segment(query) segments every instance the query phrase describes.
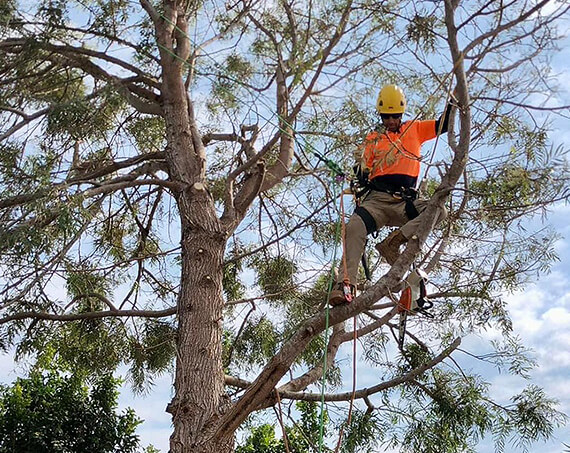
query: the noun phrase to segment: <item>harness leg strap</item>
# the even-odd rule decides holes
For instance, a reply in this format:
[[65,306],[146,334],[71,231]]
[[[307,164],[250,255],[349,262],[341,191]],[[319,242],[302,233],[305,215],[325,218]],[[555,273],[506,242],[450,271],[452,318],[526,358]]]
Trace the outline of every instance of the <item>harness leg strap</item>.
[[366,228],[367,234],[371,234],[376,232],[377,228],[376,223],[374,219],[370,213],[364,207],[359,206],[355,209],[354,213],[358,215],[362,220]]
[[409,199],[405,199],[405,213],[409,220],[413,220],[414,218],[418,217],[419,213],[413,202],[413,200]]
[[[368,261],[366,255],[367,254],[363,254],[361,258],[361,261],[365,275],[366,279],[369,281],[371,281],[371,275],[370,270],[368,265]],[[366,241],[365,246],[366,248],[366,245],[367,241]]]

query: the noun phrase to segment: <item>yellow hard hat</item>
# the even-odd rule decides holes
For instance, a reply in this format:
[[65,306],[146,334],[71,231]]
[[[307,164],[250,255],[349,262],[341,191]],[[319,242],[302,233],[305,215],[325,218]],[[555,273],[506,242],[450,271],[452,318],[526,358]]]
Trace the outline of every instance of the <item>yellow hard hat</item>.
[[406,99],[402,89],[396,85],[386,85],[381,89],[377,99],[376,108],[379,114],[394,113],[398,113],[403,114],[406,107]]

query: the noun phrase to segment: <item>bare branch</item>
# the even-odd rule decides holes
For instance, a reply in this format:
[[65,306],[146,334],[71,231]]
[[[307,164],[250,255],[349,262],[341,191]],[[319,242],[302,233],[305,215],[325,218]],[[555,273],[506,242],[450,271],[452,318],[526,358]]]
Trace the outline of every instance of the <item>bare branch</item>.
[[114,173],[119,170],[144,162],[161,161],[165,155],[163,152],[158,152],[140,155],[121,161],[113,162],[100,168],[84,174],[74,176],[62,183],[55,184],[50,188],[33,193],[27,194],[23,194],[8,198],[0,199],[0,209],[10,207],[21,205],[50,196],[56,191],[66,191],[71,185],[87,184],[96,185],[99,190],[91,189],[86,191],[81,195],[92,196],[101,193],[107,193],[117,189],[108,187],[113,184],[123,183],[127,181],[130,183],[121,187],[130,187],[141,185],[157,184],[171,189],[175,191],[179,189],[176,184],[168,181],[157,179],[148,179],[143,182],[139,181],[133,184],[135,178],[140,174],[144,174],[146,167],[142,167],[134,170],[127,175],[101,182],[95,179]]
[[[366,399],[372,395],[400,385],[407,382],[412,382],[418,377],[428,370],[433,368],[452,354],[461,345],[461,338],[457,337],[450,345],[434,358],[420,366],[403,375],[381,383],[371,387],[357,390],[354,394],[354,399]],[[316,393],[288,391],[288,383],[286,385],[277,389],[281,398],[285,399],[320,402],[321,400],[321,393]],[[334,394],[324,394],[324,400],[328,402],[333,402],[350,401],[353,397],[353,391],[349,392]],[[225,376],[225,384],[244,389],[249,388],[252,384],[251,382],[230,376]],[[264,407],[270,406],[273,402],[264,402]]]
[[[0,135],[0,142],[10,137],[16,132],[24,127],[33,121],[45,115],[51,111],[53,107],[47,107],[32,114],[24,115],[19,115],[23,117],[23,120],[15,124],[7,130],[7,131]],[[0,107],[0,110],[9,110],[9,107]]]
[[[325,401],[337,402],[342,401],[350,401],[353,397],[356,399],[362,399],[374,394],[397,386],[407,382],[411,382],[426,371],[434,367],[448,357],[458,348],[462,340],[458,337],[444,350],[437,356],[428,362],[416,368],[402,376],[387,381],[368,388],[357,390],[353,396],[353,392],[348,392],[336,394],[324,394]],[[301,400],[306,401],[320,401],[321,394],[294,392],[280,392],[281,397],[285,399]]]
[[177,307],[173,307],[162,310],[115,310],[96,312],[91,312],[72,314],[66,314],[60,315],[51,313],[39,312],[22,312],[0,318],[0,325],[10,322],[19,320],[30,319],[57,321],[65,322],[89,319],[100,319],[110,317],[133,317],[156,318],[161,318],[171,316],[177,314]]
[[522,22],[540,10],[552,0],[542,0],[537,3],[531,8],[521,14],[514,20],[498,25],[489,31],[480,35],[466,46],[463,50],[463,54],[468,54],[472,49],[481,44],[486,40],[514,27],[516,25]]

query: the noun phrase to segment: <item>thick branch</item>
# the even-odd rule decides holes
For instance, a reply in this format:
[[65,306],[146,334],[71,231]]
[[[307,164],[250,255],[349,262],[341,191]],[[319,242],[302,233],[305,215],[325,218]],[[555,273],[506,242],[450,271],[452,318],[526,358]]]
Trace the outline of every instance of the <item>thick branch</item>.
[[[161,114],[158,103],[160,96],[153,91],[137,85],[136,82],[141,82],[154,89],[159,89],[159,83],[136,67],[131,65],[120,59],[110,56],[105,53],[82,47],[80,48],[67,45],[56,45],[46,42],[34,41],[34,45],[39,46],[47,52],[44,56],[45,60],[80,69],[98,79],[107,80],[123,93],[131,105],[143,113]],[[90,57],[99,59],[117,65],[134,73],[136,77],[121,78],[111,74],[93,62]],[[0,47],[12,52],[18,52],[25,46],[27,41],[23,39],[8,39],[0,43]],[[143,101],[145,98],[148,102]]]
[[[325,329],[327,313],[319,312],[309,319],[298,330],[282,347],[280,351],[274,356],[241,398],[224,417],[217,432],[223,436],[227,433],[232,432],[239,426],[251,411],[255,410],[265,402],[281,378],[289,369],[294,360],[313,338]],[[403,266],[398,269],[394,267],[375,285],[370,288],[350,304],[336,307],[329,312],[329,324],[334,325],[340,323],[370,308],[374,302],[387,295],[390,287],[397,285],[403,276],[404,270]]]
[[[318,380],[323,374],[323,364],[322,362],[302,375],[288,382],[279,389],[280,394],[283,392],[296,392],[304,389]],[[343,324],[338,324],[333,327],[333,332],[329,340],[327,347],[327,361],[325,365],[325,369],[328,369],[333,363],[339,348],[345,340],[343,340],[345,331]]]
[[268,168],[264,183],[260,192],[264,192],[270,189],[280,182],[288,173],[293,158],[294,150],[294,131],[289,122],[290,118],[288,112],[289,92],[286,83],[283,64],[279,64],[276,71],[277,99],[277,110],[280,132],[279,154],[276,162],[272,166]]
[[[412,370],[406,374],[381,383],[371,387],[358,390],[354,393],[354,399],[360,399],[365,398],[371,395],[397,386],[403,383],[412,381],[423,373],[437,365],[450,355],[453,351],[457,349],[461,343],[461,339],[459,337],[454,340],[452,344],[443,351],[437,356],[428,362]],[[282,392],[278,389],[281,397],[288,399],[310,401],[320,401],[321,395],[316,393],[294,392]],[[324,394],[325,401],[337,402],[344,401],[350,401],[353,397],[353,391],[336,394]]]

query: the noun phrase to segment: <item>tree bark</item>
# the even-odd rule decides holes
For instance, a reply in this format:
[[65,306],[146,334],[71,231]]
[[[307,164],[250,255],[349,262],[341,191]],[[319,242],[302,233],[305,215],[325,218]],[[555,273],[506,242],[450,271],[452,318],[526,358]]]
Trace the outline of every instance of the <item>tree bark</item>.
[[183,217],[181,285],[178,300],[178,327],[175,396],[168,408],[173,417],[174,431],[170,440],[170,453],[190,453],[231,452],[233,448],[233,438],[215,439],[211,436],[215,423],[229,403],[224,393],[224,379],[221,357],[222,309],[223,305],[222,290],[222,267],[225,238],[216,228],[217,220],[209,200],[199,194],[194,196],[189,212],[184,212]]
[[[192,141],[187,129],[176,129],[175,125],[169,125],[170,135],[177,136],[171,141],[176,144],[169,152],[169,164],[172,175],[176,175],[186,187],[176,197],[181,220],[181,283],[177,301],[178,321],[177,353],[175,383],[175,395],[167,410],[172,414],[174,429],[170,442],[170,453],[230,452],[233,447],[233,439],[219,439],[208,441],[208,432],[227,402],[224,391],[224,377],[221,358],[222,318],[223,301],[222,292],[222,268],[226,237],[220,226],[212,200],[199,176],[177,168],[193,150]],[[183,181],[187,175],[191,181]],[[185,109],[176,109],[181,113]]]
[[170,453],[230,453],[233,449],[233,434],[222,438],[215,438],[211,435],[220,416],[229,403],[224,390],[224,376],[221,358],[222,319],[223,299],[222,294],[223,256],[227,237],[216,214],[214,203],[205,185],[205,160],[191,105],[184,86],[181,62],[166,55],[163,61],[162,109],[166,127],[167,145],[166,157],[170,179],[181,189],[174,194],[180,215],[181,243],[181,267],[180,286],[177,303],[178,325],[176,369],[174,386],[176,394],[166,410],[172,415],[174,429],[170,439]]

